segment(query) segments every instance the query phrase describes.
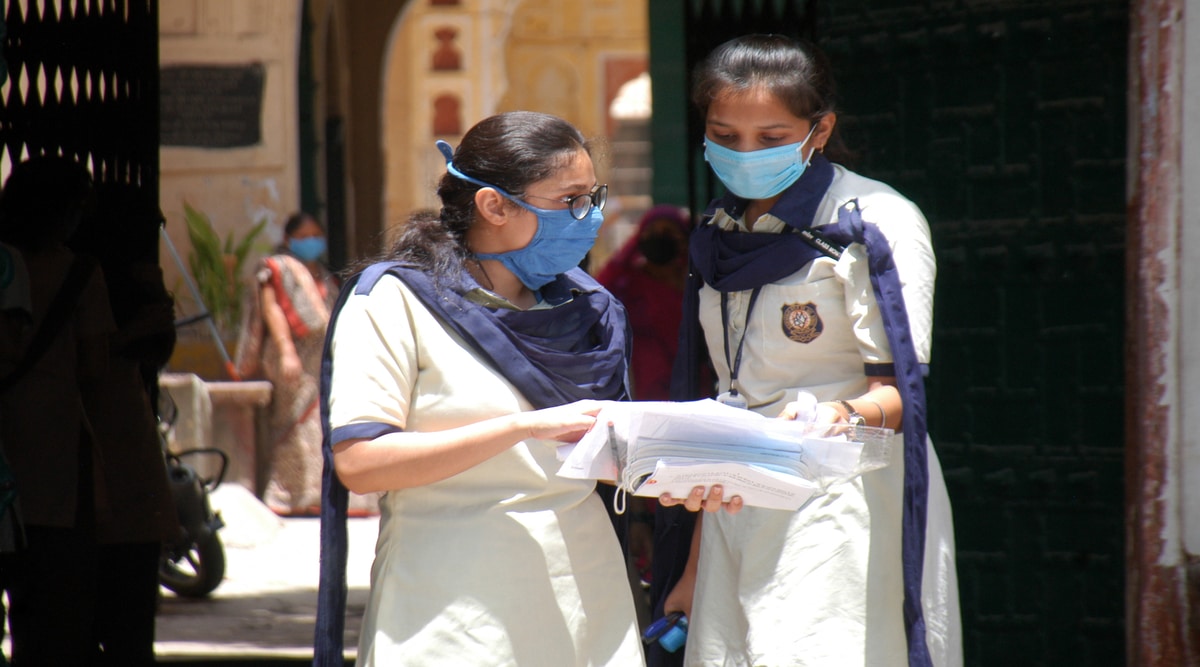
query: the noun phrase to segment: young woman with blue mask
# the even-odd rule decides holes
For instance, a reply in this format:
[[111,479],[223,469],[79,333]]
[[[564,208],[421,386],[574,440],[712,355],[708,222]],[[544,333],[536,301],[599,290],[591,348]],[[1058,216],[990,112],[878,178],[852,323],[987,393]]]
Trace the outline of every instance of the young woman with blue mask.
[[[513,195],[503,189],[467,175],[454,166],[452,149],[445,141],[438,141],[437,145],[446,160],[448,173],[457,178],[490,190],[533,214],[537,222],[533,237],[521,248],[499,252],[476,251],[476,260],[496,260],[536,297],[538,290],[561,274],[579,265],[594,243],[604,219],[602,211],[607,199],[607,185],[594,185],[586,193],[561,195],[552,197],[528,193],[522,196]],[[564,173],[565,180],[558,184],[563,191],[577,190],[579,186],[569,183],[570,178],[587,178],[586,173],[591,167],[589,158],[584,165],[584,155],[578,154],[571,159],[570,170],[577,173]],[[565,204],[564,208],[549,209],[541,208],[524,201],[529,198]],[[480,262],[480,270],[487,274]]]
[[[721,44],[696,70],[692,97],[705,119],[705,157],[729,194],[714,201],[690,242],[691,267],[673,395],[693,399],[705,391],[687,371],[691,357],[706,351],[718,375],[717,400],[766,415],[828,423],[859,423],[896,429],[889,466],[833,486],[794,513],[743,506],[739,498],[724,498],[721,488],[697,488],[684,500],[663,496],[657,516],[654,583],[658,614],[683,611],[690,618],[683,664],[736,666],[767,665],[960,665],[962,660],[954,547],[949,501],[936,455],[927,437],[922,373],[929,360],[935,265],[928,224],[917,207],[890,187],[831,162],[823,152],[836,144],[836,98],[827,65],[816,49],[781,36],[753,35]],[[650,664],[666,665],[681,659],[651,650]]]
[[643,659],[633,603],[616,534],[592,483],[558,477],[557,446],[575,441],[593,425],[601,401],[627,397],[628,331],[623,307],[578,266],[597,236],[606,189],[596,178],[587,142],[577,129],[557,117],[531,112],[511,112],[487,118],[469,130],[456,150],[440,144],[448,169],[438,184],[439,214],[418,214],[407,222],[389,253],[363,267],[348,282],[335,313],[326,351],[323,389],[327,452],[316,665],[342,665],[344,594],[345,507],[350,494],[382,492],[380,532],[358,650],[358,665],[642,665]]

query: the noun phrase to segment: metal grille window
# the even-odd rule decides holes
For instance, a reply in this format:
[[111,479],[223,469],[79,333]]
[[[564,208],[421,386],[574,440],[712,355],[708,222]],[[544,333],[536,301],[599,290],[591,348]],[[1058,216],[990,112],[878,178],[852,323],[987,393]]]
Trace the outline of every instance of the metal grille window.
[[14,164],[32,155],[61,154],[75,157],[89,166],[96,182],[129,184],[139,188],[148,203],[158,204],[158,5],[156,0],[0,0],[3,13],[3,78],[0,93],[0,177],[6,177]]

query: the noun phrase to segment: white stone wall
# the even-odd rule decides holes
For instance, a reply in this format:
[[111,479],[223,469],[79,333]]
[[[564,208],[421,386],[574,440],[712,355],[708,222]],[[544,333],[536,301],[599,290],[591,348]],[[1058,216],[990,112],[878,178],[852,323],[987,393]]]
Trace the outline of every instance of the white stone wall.
[[[301,0],[160,0],[160,63],[165,69],[175,65],[246,65],[259,62],[265,69],[260,144],[251,147],[222,149],[165,146],[160,150],[161,170],[160,204],[167,221],[166,230],[185,262],[190,249],[183,216],[184,201],[208,215],[222,238],[231,232],[239,238],[263,217],[270,221],[261,242],[268,249],[282,239],[282,223],[299,206],[298,169],[297,49]],[[179,273],[165,250],[162,255],[168,285],[177,289],[177,297],[188,302],[187,290],[178,289]],[[181,310],[193,307],[188,303],[180,303]]]

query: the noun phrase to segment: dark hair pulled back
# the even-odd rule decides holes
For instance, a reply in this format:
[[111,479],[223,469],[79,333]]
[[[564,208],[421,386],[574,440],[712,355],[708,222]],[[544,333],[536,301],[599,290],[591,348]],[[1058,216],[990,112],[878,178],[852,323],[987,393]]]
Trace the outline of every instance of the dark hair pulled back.
[[[453,154],[453,164],[463,174],[500,188],[513,195],[523,194],[528,186],[550,176],[568,164],[580,149],[591,153],[591,146],[577,128],[559,117],[536,112],[516,111],[492,116],[481,121],[468,131]],[[480,186],[445,173],[439,182],[437,193],[443,205],[438,215],[427,212],[414,214],[400,233],[387,259],[409,262],[427,271],[435,280],[458,276],[464,261],[472,255],[466,243],[466,234],[477,218],[474,197]]]
[[293,213],[286,219],[283,229],[285,237],[292,237],[306,221],[311,221],[324,231],[324,227],[316,217],[311,214],[304,211],[298,211]]
[[[702,117],[706,117],[711,102],[722,95],[743,93],[759,88],[766,89],[788,108],[794,116],[814,123],[824,116],[838,111],[837,90],[829,62],[821,50],[812,44],[776,34],[755,34],[735,38],[716,47],[693,71],[692,100]],[[825,150],[833,160],[845,152],[835,125],[834,134]]]

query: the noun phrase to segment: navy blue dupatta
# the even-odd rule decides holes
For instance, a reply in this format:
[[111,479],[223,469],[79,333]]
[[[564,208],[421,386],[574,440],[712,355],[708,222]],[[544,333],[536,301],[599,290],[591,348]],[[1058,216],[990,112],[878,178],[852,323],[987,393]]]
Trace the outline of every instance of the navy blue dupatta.
[[512,383],[535,408],[550,407],[584,399],[619,400],[628,398],[627,379],[630,334],[624,307],[583,270],[574,268],[540,290],[544,302],[553,307],[524,310],[486,307],[464,296],[475,285],[438,286],[419,268],[387,261],[367,268],[343,287],[328,328],[321,368],[321,408],[324,462],[321,519],[321,553],[317,619],[314,634],[314,667],[341,667],[344,663],[344,630],[347,593],[345,570],[348,551],[346,522],[349,491],[339,482],[333,466],[332,443],[351,437],[376,437],[399,428],[378,424],[348,426],[331,431],[328,409],[329,387],[334,361],[329,351],[339,312],[350,295],[368,293],[385,273],[400,278],[442,324],[459,335],[493,367]]
[[[874,224],[864,222],[855,200],[839,209],[837,223],[818,228],[823,239],[842,248],[856,242],[866,246],[872,286],[881,312],[893,358],[898,389],[904,405],[903,430],[905,468],[902,525],[902,567],[905,593],[903,606],[910,667],[926,667],[932,664],[926,641],[921,597],[923,573],[928,483],[926,404],[924,386],[924,368],[916,356],[898,274],[888,241]],[[673,378],[672,397],[680,401],[702,397],[694,362],[704,349],[704,338],[699,322],[699,290],[704,283],[722,292],[749,290],[793,274],[817,257],[829,255],[830,251],[799,233],[811,229],[815,212],[832,180],[833,166],[818,153],[800,180],[786,191],[770,212],[790,226],[783,233],[771,234],[725,231],[708,223],[693,232],[690,250],[691,269],[685,290],[683,320]],[[728,195],[709,206],[709,218],[720,207],[737,218],[747,202]],[[674,566],[665,566],[664,577],[677,578]]]
[[898,389],[904,406],[903,433],[905,470],[903,488],[902,529],[902,564],[905,596],[903,606],[910,667],[929,667],[932,663],[926,641],[926,631],[922,605],[922,592],[928,496],[927,421],[923,366],[918,360],[901,289],[901,284],[888,241],[875,225],[863,221],[856,200],[839,209],[837,226],[826,237],[844,245],[854,242],[866,245],[872,283],[892,352]]

